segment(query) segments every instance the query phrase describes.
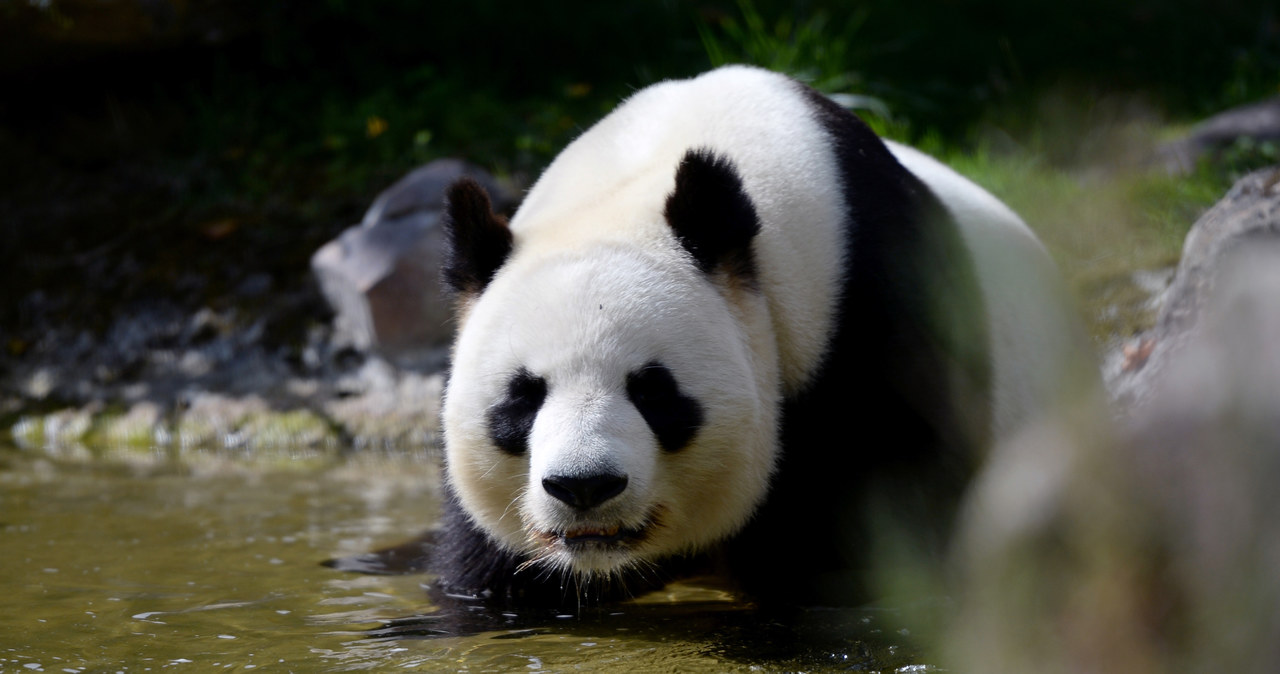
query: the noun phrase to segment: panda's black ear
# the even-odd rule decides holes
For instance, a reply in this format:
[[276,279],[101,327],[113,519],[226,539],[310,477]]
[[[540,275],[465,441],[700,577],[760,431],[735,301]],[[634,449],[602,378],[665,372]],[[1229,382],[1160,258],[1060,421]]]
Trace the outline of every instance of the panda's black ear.
[[443,271],[443,277],[447,285],[459,293],[470,294],[482,291],[509,255],[513,246],[512,234],[504,218],[494,213],[487,193],[474,179],[464,177],[453,183],[447,191],[447,204],[443,221],[449,249]]
[[674,189],[666,201],[664,215],[675,235],[703,272],[710,273],[718,270],[749,279],[755,276],[754,259],[751,250],[751,242],[761,229],[757,213],[732,162],[705,147],[687,151],[677,168]]

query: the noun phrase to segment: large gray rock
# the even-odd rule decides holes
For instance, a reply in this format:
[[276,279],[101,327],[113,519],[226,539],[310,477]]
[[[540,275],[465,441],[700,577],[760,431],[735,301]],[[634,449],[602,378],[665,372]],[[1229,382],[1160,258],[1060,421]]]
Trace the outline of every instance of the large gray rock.
[[1234,253],[1260,245],[1267,241],[1280,241],[1280,167],[1273,167],[1249,174],[1237,182],[1227,194],[1194,224],[1184,243],[1182,258],[1172,282],[1163,295],[1156,323],[1152,330],[1135,338],[1125,351],[1114,354],[1103,366],[1114,398],[1127,408],[1139,407],[1150,394],[1154,382],[1192,336],[1206,302],[1223,272],[1229,270],[1235,262]]
[[1212,157],[1232,146],[1238,139],[1247,138],[1257,142],[1275,141],[1280,140],[1280,96],[1262,101],[1234,108],[1215,115],[1196,125],[1186,137],[1163,145],[1156,150],[1157,159],[1170,173],[1183,174],[1191,172],[1202,157]]
[[494,199],[495,209],[504,210],[512,203],[506,192],[485,171],[456,159],[436,160],[410,173],[378,196],[359,225],[351,228],[319,249],[312,258],[312,267],[324,294],[336,312],[335,326],[340,336],[361,350],[372,351],[399,360],[418,360],[451,340],[451,309],[439,281],[445,241],[440,222],[447,187],[460,177],[469,176],[484,185]]

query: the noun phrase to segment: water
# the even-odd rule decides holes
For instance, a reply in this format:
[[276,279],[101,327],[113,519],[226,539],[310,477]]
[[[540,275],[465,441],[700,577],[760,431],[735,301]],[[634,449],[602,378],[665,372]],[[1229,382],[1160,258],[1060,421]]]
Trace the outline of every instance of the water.
[[[322,560],[400,542],[427,527],[437,517],[439,474],[424,453],[281,453],[248,457],[225,452],[32,451],[0,445],[0,672],[293,671],[417,670],[426,671],[767,671],[786,670],[927,671],[892,610],[808,610],[785,616],[766,616],[709,583],[684,583],[634,602],[568,616],[475,612],[442,620],[421,586],[429,576],[360,576],[319,566]],[[480,632],[456,635],[458,623]],[[439,636],[444,623],[455,636]]]

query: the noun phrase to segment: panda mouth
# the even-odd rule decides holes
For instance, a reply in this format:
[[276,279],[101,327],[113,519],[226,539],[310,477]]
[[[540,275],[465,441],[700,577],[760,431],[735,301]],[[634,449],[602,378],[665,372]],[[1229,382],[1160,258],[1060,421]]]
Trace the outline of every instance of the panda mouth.
[[578,526],[559,531],[539,531],[534,537],[547,547],[562,547],[570,550],[581,549],[619,548],[633,546],[642,542],[648,537],[654,525],[654,516],[649,516],[637,526],[625,526],[619,523],[607,526],[593,525]]
[[616,525],[604,528],[591,527],[574,529],[552,535],[558,543],[571,547],[592,544],[614,545],[638,541],[643,537],[647,528],[647,524],[639,528],[629,528]]

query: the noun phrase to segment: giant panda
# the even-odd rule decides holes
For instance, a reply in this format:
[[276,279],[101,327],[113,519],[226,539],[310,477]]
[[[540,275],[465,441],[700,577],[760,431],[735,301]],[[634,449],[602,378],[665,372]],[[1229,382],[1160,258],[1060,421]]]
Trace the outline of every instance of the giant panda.
[[868,598],[869,552],[901,532],[921,556],[940,554],[957,500],[988,447],[1052,404],[1073,363],[1077,335],[1052,264],[1034,235],[1012,211],[977,186],[917,150],[881,140],[855,116],[801,83],[764,69],[734,66],[640,90],[570,144],[543,173],[509,222],[493,213],[483,188],[465,178],[448,190],[445,223],[451,250],[443,275],[456,294],[457,330],[443,404],[446,515],[429,560],[440,592],[509,604],[570,604],[630,597],[693,569],[713,571],[761,601],[851,602]]

